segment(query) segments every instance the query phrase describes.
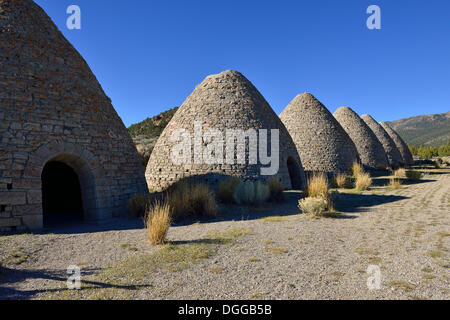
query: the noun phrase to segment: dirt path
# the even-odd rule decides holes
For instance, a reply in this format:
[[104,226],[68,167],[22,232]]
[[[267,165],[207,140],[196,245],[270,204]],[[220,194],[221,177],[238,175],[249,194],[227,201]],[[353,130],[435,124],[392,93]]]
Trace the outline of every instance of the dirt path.
[[[148,244],[139,221],[119,220],[100,229],[88,226],[60,230],[52,234],[0,237],[0,259],[6,267],[0,275],[0,299],[59,299],[81,298],[100,299],[122,298],[149,299],[450,299],[450,256],[448,251],[450,239],[450,173],[427,176],[422,182],[405,186],[395,191],[379,190],[362,194],[340,194],[335,204],[343,213],[336,217],[313,220],[297,212],[296,205],[298,194],[291,193],[287,204],[264,211],[253,212],[237,208],[228,208],[227,220],[172,227],[168,236],[174,245],[155,249]],[[83,291],[66,290],[66,268],[73,264],[82,268]],[[370,265],[379,266],[381,273],[381,290],[369,290],[367,286],[367,269]]]

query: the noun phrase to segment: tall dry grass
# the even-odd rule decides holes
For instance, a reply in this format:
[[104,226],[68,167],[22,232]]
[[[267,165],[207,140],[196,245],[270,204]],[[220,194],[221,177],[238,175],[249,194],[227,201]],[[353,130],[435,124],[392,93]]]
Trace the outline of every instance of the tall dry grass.
[[359,173],[356,177],[355,184],[355,188],[359,191],[364,191],[369,189],[372,185],[372,179],[369,173],[361,172],[363,173]]
[[168,192],[167,196],[168,202],[172,210],[172,218],[176,220],[189,217],[211,217],[216,216],[218,209],[214,194],[206,184],[186,182],[187,181],[182,181],[173,186]]
[[394,176],[390,178],[390,182],[388,186],[391,189],[397,189],[401,188],[402,184],[401,180],[400,180]]
[[359,175],[365,172],[364,171],[364,170],[362,166],[359,162],[354,162],[351,169],[352,169],[353,176],[356,178]]
[[350,181],[348,176],[344,174],[340,173],[334,177],[334,185],[338,188],[344,189],[345,188],[349,188],[350,186]]
[[303,213],[312,215],[316,217],[320,216],[321,215],[326,211],[328,207],[328,203],[327,202],[324,198],[320,197],[315,198],[313,197],[309,197],[300,200],[298,206],[299,208]]
[[149,240],[152,245],[163,245],[166,241],[167,234],[171,224],[171,212],[170,205],[166,202],[156,201],[154,204],[148,207],[146,214],[145,224],[146,228],[146,233]]
[[327,207],[329,211],[334,210],[333,202],[329,190],[329,183],[327,175],[324,173],[314,173],[308,180],[308,182],[305,191],[306,198],[319,198],[324,199],[327,203]]
[[406,170],[403,168],[401,168],[394,171],[394,177],[397,178],[406,178]]

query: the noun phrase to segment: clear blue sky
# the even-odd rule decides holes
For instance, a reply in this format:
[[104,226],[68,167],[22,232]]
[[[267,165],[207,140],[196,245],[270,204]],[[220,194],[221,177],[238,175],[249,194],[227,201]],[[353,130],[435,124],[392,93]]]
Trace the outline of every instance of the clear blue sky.
[[[231,69],[239,70],[257,87],[278,114],[298,93],[311,92],[333,112],[341,105],[350,106],[360,114],[369,113],[379,121],[395,120],[416,115],[447,112],[450,108],[450,1],[446,0],[340,0],[296,0],[292,1],[234,0],[159,0],[130,0],[126,1],[102,0],[35,0],[50,16],[64,34],[87,61],[127,126],[181,104],[197,85],[208,75]],[[66,29],[66,8],[72,4],[79,5],[82,11],[82,30],[71,30]],[[379,5],[382,12],[382,30],[368,30],[366,8],[372,4]]]

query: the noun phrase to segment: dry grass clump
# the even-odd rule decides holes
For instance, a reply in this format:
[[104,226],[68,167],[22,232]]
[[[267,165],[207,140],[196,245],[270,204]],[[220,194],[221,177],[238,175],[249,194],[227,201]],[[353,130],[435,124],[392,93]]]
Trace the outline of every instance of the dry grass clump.
[[413,181],[420,181],[422,178],[422,173],[418,171],[411,171],[409,170],[408,172],[407,170],[405,175],[408,180]]
[[334,177],[334,185],[338,188],[348,188],[350,185],[349,177],[347,175],[340,173]]
[[397,178],[406,178],[406,170],[403,168],[399,168],[401,169],[397,169],[394,173],[394,177]]
[[136,217],[144,217],[146,213],[146,211],[150,203],[150,199],[149,195],[143,194],[135,194],[128,202],[127,206],[131,213]]
[[171,210],[169,204],[165,202],[163,203],[158,201],[148,208],[145,223],[147,236],[150,241],[151,245],[161,245],[165,243],[167,234],[170,227],[171,221]]
[[260,182],[245,181],[247,182],[240,182],[236,189],[236,191],[234,195],[234,199],[237,204],[242,205],[254,205],[258,206],[262,204],[268,200],[270,196],[270,191],[268,186]]
[[192,183],[183,181],[176,184],[168,192],[167,196],[169,205],[172,210],[172,218],[175,220],[188,217],[207,217],[216,216],[218,209],[213,192],[210,189],[206,184]]
[[363,168],[359,162],[354,162],[352,166],[352,171],[353,175],[355,178],[359,175],[363,173],[364,173],[364,169]]
[[308,214],[315,216],[319,216],[321,215],[327,210],[328,204],[327,200],[321,197],[310,197],[302,199],[299,202],[299,207],[300,209],[303,213]]
[[402,182],[394,176],[390,178],[390,182],[388,186],[389,188],[393,189],[397,189],[401,188],[402,184]]
[[318,197],[327,198],[329,194],[329,185],[327,176],[323,173],[314,173],[308,180],[307,186],[305,191],[307,197],[311,197],[314,198]]
[[232,203],[234,200],[234,195],[236,191],[236,189],[240,182],[239,178],[235,177],[233,177],[229,179],[220,183],[217,193],[217,199],[223,203]]
[[308,180],[307,186],[305,190],[306,198],[299,201],[299,207],[302,212],[316,216],[321,215],[325,211],[330,211],[334,210],[332,198],[329,191],[329,185],[327,176],[323,173],[314,173]]
[[362,191],[367,190],[372,186],[372,179],[369,173],[362,172],[356,176],[355,187],[358,191]]
[[268,185],[270,196],[270,200],[274,202],[280,202],[284,201],[284,190],[285,190],[284,186],[280,180],[280,179],[274,177],[269,180],[267,185]]

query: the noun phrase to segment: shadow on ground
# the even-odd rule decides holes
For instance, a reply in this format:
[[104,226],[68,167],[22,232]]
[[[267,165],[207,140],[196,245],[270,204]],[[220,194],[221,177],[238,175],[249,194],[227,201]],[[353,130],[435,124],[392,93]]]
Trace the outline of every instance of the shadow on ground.
[[[21,300],[33,298],[36,294],[43,293],[47,293],[67,291],[69,289],[65,287],[69,276],[66,271],[56,270],[25,270],[11,269],[4,267],[0,267],[0,300]],[[49,288],[37,289],[21,290],[8,286],[13,284],[38,279],[53,281],[59,281],[63,288],[47,289]],[[84,290],[109,288],[129,290],[135,290],[141,287],[148,287],[151,285],[121,285],[104,283],[104,282],[81,280],[81,292]],[[99,272],[101,270],[95,269],[83,269],[83,277],[89,276]]]
[[388,203],[391,203],[403,200],[409,199],[408,197],[391,195],[376,195],[364,194],[344,193],[340,193],[335,197],[334,204],[336,209],[341,212],[347,213],[351,213],[364,212],[368,208]]

